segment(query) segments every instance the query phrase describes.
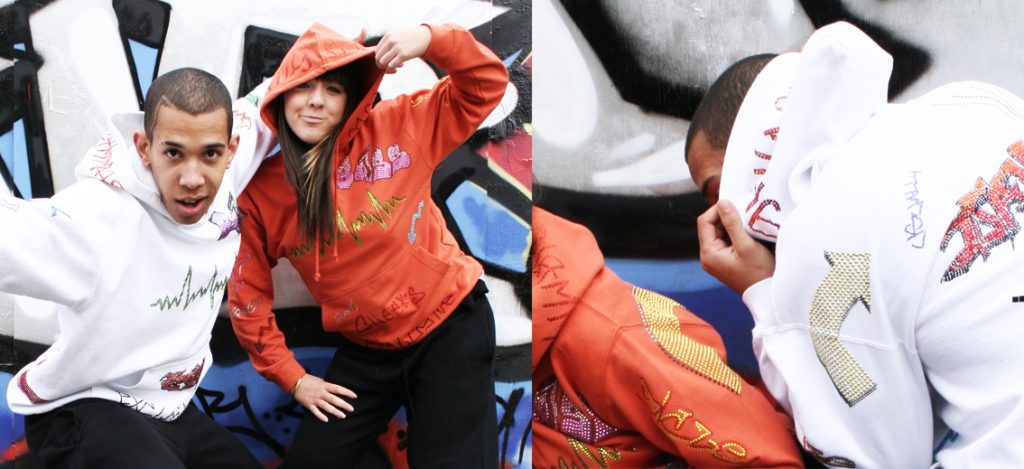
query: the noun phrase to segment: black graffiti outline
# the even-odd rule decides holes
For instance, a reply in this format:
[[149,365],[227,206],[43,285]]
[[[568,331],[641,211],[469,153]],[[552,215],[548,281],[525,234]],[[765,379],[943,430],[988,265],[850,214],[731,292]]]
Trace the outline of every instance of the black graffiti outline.
[[[222,404],[226,398],[226,393],[199,386],[195,395],[202,409],[211,419],[215,419],[215,414],[224,414],[241,407],[247,417],[252,428],[235,425],[225,425],[224,427],[232,432],[250,437],[270,448],[278,457],[283,457],[285,453],[285,445],[279,442],[270,435],[259,421],[248,399],[246,387],[241,385],[237,387],[238,398],[233,401]],[[278,412],[291,417],[293,413]],[[296,403],[294,399],[290,402],[293,407]],[[282,408],[280,407],[273,410],[277,412]],[[207,400],[212,397],[212,402]],[[302,418],[300,413],[297,418]]]
[[168,31],[171,12],[171,4],[157,0],[112,0],[112,7],[118,22],[118,29],[127,62],[132,78],[139,109],[143,110],[144,98],[144,92],[141,87],[140,72],[137,68],[129,40],[133,40],[148,47],[156,49],[157,55],[150,81],[157,77],[164,47]]
[[920,78],[931,67],[932,59],[929,53],[923,48],[903,39],[893,30],[868,21],[853,13],[845,4],[845,0],[800,0],[801,7],[815,28],[819,28],[838,21],[847,21],[862,30],[885,50],[893,56],[893,67],[889,83],[888,98],[892,99],[899,95]]
[[[500,462],[498,467],[506,467],[506,462],[505,458],[510,438],[515,427],[515,411],[518,407],[525,393],[525,388],[514,388],[506,400],[496,394],[495,396],[498,404],[502,406],[504,413],[501,419],[498,423],[497,432],[501,439]],[[525,446],[530,433],[532,420],[528,424],[520,438],[518,463],[522,463],[525,450]]]
[[[31,197],[40,198],[49,197],[54,194],[53,178],[48,149],[38,76],[38,72],[45,60],[34,50],[29,16],[53,2],[42,0],[19,0],[0,8],[0,57],[16,62],[0,72],[0,117],[0,135],[12,131],[14,123],[19,120],[23,120],[30,183],[32,190]],[[27,198],[28,194],[22,194],[14,184],[12,171],[0,160],[0,175],[16,197]]]

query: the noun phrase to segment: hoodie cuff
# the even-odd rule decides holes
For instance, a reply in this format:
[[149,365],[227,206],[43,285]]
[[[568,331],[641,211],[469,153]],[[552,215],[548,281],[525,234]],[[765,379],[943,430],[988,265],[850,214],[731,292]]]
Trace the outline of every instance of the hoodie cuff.
[[273,367],[266,370],[264,374],[266,378],[273,382],[286,393],[290,393],[292,389],[300,378],[302,378],[306,373],[305,369],[293,357],[288,360],[285,360]]
[[745,290],[742,295],[742,300],[751,312],[756,327],[761,327],[770,326],[775,323],[772,309],[772,277],[769,277],[752,285]]

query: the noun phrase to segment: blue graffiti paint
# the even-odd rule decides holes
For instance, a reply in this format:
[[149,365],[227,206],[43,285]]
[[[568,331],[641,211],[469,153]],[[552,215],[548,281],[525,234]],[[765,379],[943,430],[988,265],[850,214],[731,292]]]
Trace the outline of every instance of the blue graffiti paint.
[[[214,364],[199,386],[204,390],[193,399],[198,408],[208,412],[220,425],[235,429],[235,434],[253,453],[261,462],[269,462],[278,458],[277,450],[288,446],[301,419],[303,410],[290,395],[282,391],[273,383],[258,375],[248,360],[229,366]],[[297,347],[292,350],[300,364],[312,374],[322,377],[335,351],[327,347]]]
[[[6,398],[0,405],[0,444],[4,448],[8,448],[16,440],[21,438],[24,433],[24,420],[22,416],[13,414],[8,406]],[[8,384],[14,375],[7,373],[0,373],[0,388],[6,391]]]
[[501,467],[532,467],[531,457],[532,445],[531,431],[532,409],[532,389],[531,380],[512,383],[495,382],[495,393],[498,400],[499,444],[500,458],[505,464]]
[[158,53],[157,49],[147,46],[132,39],[128,39],[129,44],[138,75],[139,84],[143,97],[147,93],[149,88],[156,73],[156,61]]
[[23,118],[14,122],[12,130],[0,136],[0,152],[3,156],[3,162],[11,172],[16,186],[24,198],[29,199],[32,193],[25,131]]
[[651,290],[659,292],[693,292],[724,287],[718,280],[704,272],[698,259],[677,260],[651,259],[606,258],[606,265],[624,280]]
[[465,181],[449,196],[446,202],[470,251],[473,256],[491,263],[522,273],[526,271],[525,261],[530,233],[529,226],[497,202],[489,197],[485,191],[473,183]]
[[511,66],[522,53],[523,51],[521,48],[514,53],[503,61],[503,62],[506,67],[507,68]]

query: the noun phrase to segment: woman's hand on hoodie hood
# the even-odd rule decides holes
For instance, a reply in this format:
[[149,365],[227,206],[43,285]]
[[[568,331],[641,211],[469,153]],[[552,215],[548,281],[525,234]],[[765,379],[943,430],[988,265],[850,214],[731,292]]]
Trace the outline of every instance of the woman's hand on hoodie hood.
[[423,24],[415,27],[397,29],[386,33],[378,44],[375,53],[375,60],[379,68],[385,69],[387,73],[395,73],[406,61],[420,57],[425,53],[429,46],[432,38],[431,29]]

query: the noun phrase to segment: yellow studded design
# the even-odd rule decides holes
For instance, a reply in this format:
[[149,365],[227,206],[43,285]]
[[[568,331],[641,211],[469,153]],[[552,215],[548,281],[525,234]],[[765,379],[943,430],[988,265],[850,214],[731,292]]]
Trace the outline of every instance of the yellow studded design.
[[559,456],[558,465],[559,469],[589,469],[588,460],[596,464],[599,469],[606,469],[610,467],[612,461],[618,462],[621,461],[621,453],[616,449],[601,447],[597,447],[598,453],[596,456],[586,444],[581,441],[567,436],[568,443],[574,452],[576,458],[583,466],[576,465],[575,461],[568,463]]
[[[646,382],[641,378],[641,392],[637,394],[651,409],[653,418],[665,435],[675,440],[686,443],[687,447],[692,450],[710,453],[712,457],[719,460],[734,463],[744,463],[747,453],[745,447],[735,442],[720,443],[712,437],[712,430],[695,416],[692,412],[681,407],[673,406],[677,410],[669,411],[669,402],[671,395],[671,391],[667,390],[660,405],[654,398]],[[692,423],[683,432],[684,426],[688,423]]]
[[846,253],[825,251],[825,257],[831,267],[829,271],[816,289],[809,317],[809,333],[816,353],[842,398],[851,408],[876,389],[876,384],[839,340],[840,329],[849,312],[858,301],[863,303],[870,313],[870,253]]
[[659,347],[677,362],[710,380],[729,389],[737,395],[741,393],[742,381],[738,374],[726,365],[712,347],[699,343],[682,333],[679,319],[673,314],[673,309],[681,306],[671,299],[645,289],[634,287],[633,293],[648,333]]

